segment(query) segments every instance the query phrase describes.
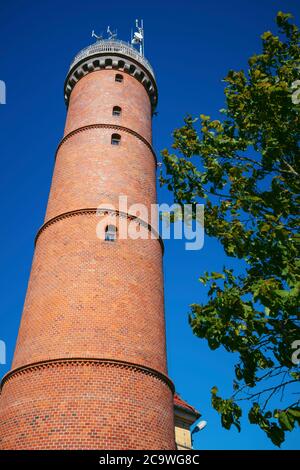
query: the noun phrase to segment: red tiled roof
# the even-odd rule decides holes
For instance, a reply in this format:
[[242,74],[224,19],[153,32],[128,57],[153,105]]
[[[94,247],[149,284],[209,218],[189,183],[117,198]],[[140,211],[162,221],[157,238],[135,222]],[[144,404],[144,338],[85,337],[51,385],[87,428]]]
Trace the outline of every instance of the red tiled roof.
[[179,395],[180,394],[175,393],[174,396],[174,406],[177,406],[184,409],[197,416],[200,417],[200,413],[192,406],[182,399]]

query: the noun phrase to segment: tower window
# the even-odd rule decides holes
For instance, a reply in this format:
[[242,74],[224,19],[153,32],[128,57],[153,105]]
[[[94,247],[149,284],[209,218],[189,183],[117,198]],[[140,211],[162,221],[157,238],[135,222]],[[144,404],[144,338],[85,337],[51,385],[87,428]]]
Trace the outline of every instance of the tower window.
[[115,81],[118,82],[123,82],[123,75],[119,74],[116,74],[115,77]]
[[105,240],[108,241],[114,241],[116,240],[117,232],[117,228],[113,225],[108,225],[105,230]]
[[120,116],[122,111],[120,107],[118,106],[114,106],[113,108],[112,115],[115,116]]
[[118,134],[112,134],[111,139],[111,144],[114,145],[119,145],[121,140],[121,136]]

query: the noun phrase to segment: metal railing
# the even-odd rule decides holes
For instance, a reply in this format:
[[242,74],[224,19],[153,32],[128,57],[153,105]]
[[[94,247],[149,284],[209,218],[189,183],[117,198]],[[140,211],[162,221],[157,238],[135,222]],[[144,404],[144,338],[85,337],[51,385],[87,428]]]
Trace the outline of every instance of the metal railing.
[[70,67],[70,69],[80,60],[91,55],[104,52],[118,52],[128,56],[134,59],[143,65],[147,69],[148,69],[154,78],[155,78],[153,69],[147,59],[143,56],[134,48],[128,43],[124,41],[118,40],[100,40],[95,43],[81,50],[75,57]]

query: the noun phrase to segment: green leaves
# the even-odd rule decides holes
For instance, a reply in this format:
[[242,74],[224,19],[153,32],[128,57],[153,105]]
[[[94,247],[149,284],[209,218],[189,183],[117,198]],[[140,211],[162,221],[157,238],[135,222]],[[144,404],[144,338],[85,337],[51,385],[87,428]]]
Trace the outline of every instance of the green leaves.
[[160,177],[161,184],[166,185],[174,196],[174,201],[180,204],[205,202],[205,234],[219,240],[227,256],[243,259],[243,269],[238,274],[225,267],[222,272],[203,273],[198,280],[208,287],[208,298],[204,305],[192,304],[189,321],[195,335],[206,339],[211,350],[221,347],[238,355],[231,397],[224,399],[217,395],[217,388],[212,388],[212,405],[220,413],[223,426],[228,430],[233,425],[239,429],[241,412],[239,400],[249,401],[251,405],[248,417],[251,423],[258,425],[276,445],[281,446],[286,432],[290,432],[299,421],[298,403],[289,405],[279,412],[275,407],[274,400],[278,394],[284,395],[291,383],[299,382],[299,372],[292,360],[292,342],[300,338],[299,320],[300,286],[299,238],[297,234],[299,224],[300,156],[300,107],[292,101],[293,84],[299,79],[300,61],[300,34],[298,28],[290,22],[291,15],[279,12],[276,19],[280,35],[276,35],[269,31],[262,35],[262,51],[250,58],[248,71],[229,71],[225,79],[225,108],[221,110],[224,120],[213,119],[201,113],[199,118],[185,117],[183,128],[175,129],[172,151],[163,150],[164,171]]
[[294,419],[293,415],[292,415],[287,412],[281,412],[279,415],[278,420],[280,424],[282,429],[288,431],[292,431],[294,427]]
[[242,413],[241,408],[235,403],[231,399],[225,400],[221,399],[217,394],[218,390],[216,386],[211,389],[211,399],[213,408],[221,414],[221,420],[222,426],[226,429],[230,429],[233,424],[236,428],[240,433],[241,428],[240,424],[240,420]]
[[[262,430],[264,430],[275,445],[280,447],[284,440],[286,431],[290,432],[294,430],[296,424],[300,422],[300,409],[297,407],[293,408],[289,408],[285,410],[279,410],[275,409],[273,413],[269,411],[265,412],[256,401],[252,406],[249,412],[248,417],[251,424],[255,424],[259,425]],[[272,418],[276,418],[277,422],[272,421]]]
[[260,407],[259,403],[255,402],[250,409],[248,414],[249,422],[252,424],[257,424],[268,436],[276,446],[280,447],[284,439],[284,429],[279,425],[271,421],[272,415],[271,411],[265,412]]

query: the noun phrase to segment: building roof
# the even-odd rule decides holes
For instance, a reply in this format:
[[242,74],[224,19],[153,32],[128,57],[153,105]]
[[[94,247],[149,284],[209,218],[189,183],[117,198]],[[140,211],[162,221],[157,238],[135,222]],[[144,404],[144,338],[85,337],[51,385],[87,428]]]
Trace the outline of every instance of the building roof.
[[77,82],[88,73],[105,69],[119,70],[132,76],[142,83],[150,98],[153,112],[157,104],[158,95],[155,77],[152,67],[147,59],[135,48],[130,44],[120,40],[114,39],[101,39],[81,50],[75,57],[72,62],[65,81],[65,101],[67,105],[72,91]]
[[174,406],[185,410],[187,412],[194,415],[195,417],[199,418],[201,415],[198,410],[197,410],[191,405],[182,399],[178,393],[175,393],[174,396]]
[[147,59],[135,48],[130,44],[124,41],[117,39],[112,40],[110,39],[97,40],[97,41],[81,50],[75,57],[70,67],[70,69],[79,61],[91,55],[100,54],[118,53],[132,58],[141,64],[152,74],[153,78],[156,78],[152,67]]

